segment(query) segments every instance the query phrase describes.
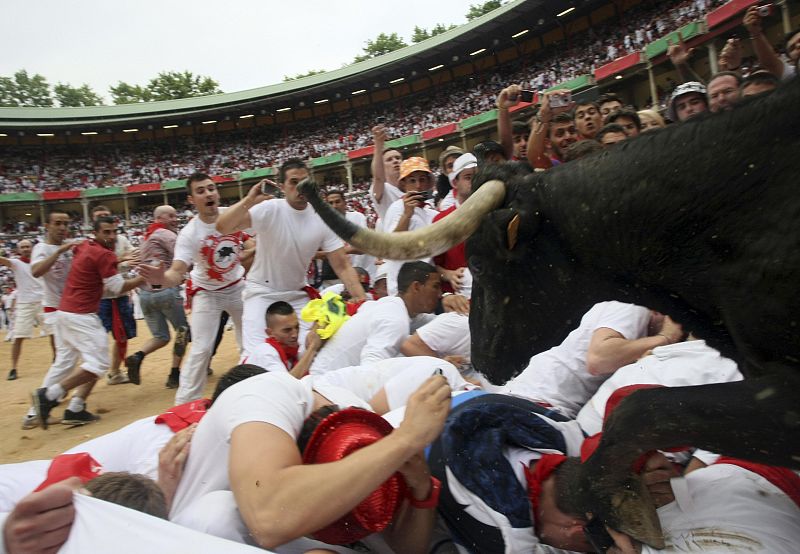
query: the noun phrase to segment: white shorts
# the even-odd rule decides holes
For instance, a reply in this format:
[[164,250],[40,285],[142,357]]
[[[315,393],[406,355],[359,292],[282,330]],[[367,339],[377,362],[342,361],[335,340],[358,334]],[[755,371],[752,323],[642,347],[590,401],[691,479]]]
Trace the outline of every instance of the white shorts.
[[[33,338],[33,332],[34,324],[38,321],[42,321],[42,309],[41,302],[32,302],[28,303],[17,303],[15,313],[14,338]],[[48,335],[52,335],[52,327],[43,324],[43,328]]]
[[61,338],[65,347],[77,352],[82,359],[81,368],[100,377],[104,375],[110,366],[109,348],[107,334],[97,314],[81,314],[59,311],[56,323]]

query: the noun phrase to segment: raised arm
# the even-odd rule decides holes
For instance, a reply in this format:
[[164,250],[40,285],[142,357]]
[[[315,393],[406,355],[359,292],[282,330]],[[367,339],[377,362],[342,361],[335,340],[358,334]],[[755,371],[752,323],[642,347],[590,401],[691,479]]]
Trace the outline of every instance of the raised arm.
[[249,211],[252,207],[266,200],[274,198],[270,195],[262,193],[262,184],[267,183],[277,188],[277,184],[267,179],[264,179],[252,187],[244,198],[230,207],[219,215],[216,222],[216,230],[223,234],[228,234],[243,230],[251,227],[252,223]]
[[376,202],[380,203],[383,195],[386,181],[385,169],[383,159],[383,152],[387,135],[385,128],[381,123],[372,128],[374,143],[374,148],[373,157],[371,163],[371,170],[373,178],[372,194]]
[[748,31],[752,46],[760,65],[765,69],[780,79],[783,75],[784,69],[784,64],[775,52],[769,41],[763,33],[762,22],[762,18],[758,13],[759,7],[754,5],[748,8],[743,19],[743,24]]
[[186,263],[180,260],[174,260],[170,268],[166,269],[162,266],[153,266],[145,264],[138,266],[138,270],[141,277],[148,283],[152,285],[160,285],[166,288],[174,287],[180,284],[183,280],[184,276],[188,269]]
[[78,242],[71,242],[73,243],[62,244],[58,249],[48,256],[31,265],[31,270],[32,276],[36,278],[41,277],[47,273],[57,261],[61,254],[73,249],[77,246]]
[[498,110],[497,121],[497,127],[499,138],[507,159],[513,159],[514,153],[514,149],[511,118],[508,110],[519,103],[520,94],[522,89],[519,85],[511,85],[500,92],[496,100],[496,105]]

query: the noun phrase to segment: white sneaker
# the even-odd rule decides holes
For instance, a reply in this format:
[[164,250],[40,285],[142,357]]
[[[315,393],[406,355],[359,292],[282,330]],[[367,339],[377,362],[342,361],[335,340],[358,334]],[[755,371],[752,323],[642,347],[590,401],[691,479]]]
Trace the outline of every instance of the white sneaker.
[[120,372],[117,373],[108,373],[106,376],[106,380],[108,385],[115,385],[129,383],[129,379],[127,375]]

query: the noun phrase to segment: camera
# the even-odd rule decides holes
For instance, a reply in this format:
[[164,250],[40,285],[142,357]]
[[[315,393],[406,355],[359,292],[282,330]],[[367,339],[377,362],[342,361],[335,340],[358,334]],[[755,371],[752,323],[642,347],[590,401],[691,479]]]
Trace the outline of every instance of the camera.
[[384,116],[379,116],[377,117],[376,118],[376,124],[384,124],[386,121],[386,117]]
[[276,195],[275,190],[271,184],[266,180],[264,180],[261,184],[261,193],[265,195]]
[[526,102],[530,103],[533,102],[534,95],[534,91],[528,90],[521,90],[520,95],[520,99],[522,102]]
[[433,191],[431,190],[427,190],[425,191],[420,191],[415,193],[415,194],[420,202],[424,203],[433,198]]
[[549,99],[549,103],[551,108],[558,108],[567,106],[571,103],[572,99],[570,91],[565,93],[557,94],[550,95]]
[[757,6],[756,10],[759,16],[762,17],[766,17],[772,14],[773,4],[769,3],[771,4],[766,4],[761,6]]

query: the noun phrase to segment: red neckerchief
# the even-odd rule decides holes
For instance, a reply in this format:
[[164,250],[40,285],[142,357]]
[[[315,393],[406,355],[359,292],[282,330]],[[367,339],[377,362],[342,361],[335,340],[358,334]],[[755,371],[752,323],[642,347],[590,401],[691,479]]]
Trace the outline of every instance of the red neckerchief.
[[149,225],[144,235],[145,242],[156,230],[161,229],[169,229],[165,224],[158,222],[154,222]]
[[291,347],[281,343],[272,337],[267,337],[265,342],[273,346],[279,354],[282,361],[289,371],[296,365],[298,359],[297,355],[298,353],[299,347]]
[[30,264],[30,258],[20,257],[19,260],[27,264]]
[[528,495],[532,508],[534,527],[538,533],[538,510],[540,503],[540,497],[543,483],[563,462],[567,460],[566,456],[558,454],[543,454],[541,458],[535,463],[534,468],[524,467],[524,471],[528,487]]
[[71,477],[78,477],[84,484],[98,476],[102,473],[102,466],[86,452],[70,454],[62,454],[53,458],[47,472],[46,478],[33,492],[37,492],[51,485],[62,481]]
[[156,417],[155,424],[166,424],[172,431],[176,433],[194,423],[199,422],[206,413],[211,403],[210,399],[200,399],[173,407]]

